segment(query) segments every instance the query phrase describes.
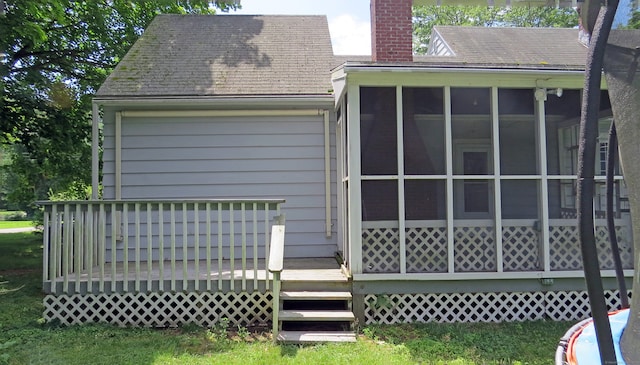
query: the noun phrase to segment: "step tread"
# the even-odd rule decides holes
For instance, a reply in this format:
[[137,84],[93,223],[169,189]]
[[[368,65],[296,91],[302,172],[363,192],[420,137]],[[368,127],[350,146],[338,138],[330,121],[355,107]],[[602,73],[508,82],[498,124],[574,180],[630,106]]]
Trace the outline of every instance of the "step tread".
[[347,291],[281,291],[280,294],[280,298],[287,300],[352,300],[352,294]]
[[284,269],[281,276],[281,281],[286,282],[317,282],[321,283],[342,282],[347,283],[349,280],[340,269],[306,269],[288,270]]
[[310,275],[306,276],[299,275],[297,276],[293,276],[281,278],[281,282],[295,282],[328,283],[348,283],[349,279],[343,276],[325,277],[318,277]]
[[281,291],[351,291],[351,283],[347,282],[319,282],[321,281],[313,282],[305,281],[297,282],[293,281],[285,282],[283,281],[281,284]]
[[346,310],[280,310],[278,314],[280,321],[352,321],[356,319],[352,311]]
[[280,331],[277,337],[277,341],[291,343],[327,342],[356,342],[356,336],[354,332],[346,331],[335,331],[337,332],[327,331]]

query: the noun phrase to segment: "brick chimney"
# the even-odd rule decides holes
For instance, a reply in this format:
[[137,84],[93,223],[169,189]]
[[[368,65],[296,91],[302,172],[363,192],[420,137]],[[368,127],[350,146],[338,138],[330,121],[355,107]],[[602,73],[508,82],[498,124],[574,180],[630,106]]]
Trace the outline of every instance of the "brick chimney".
[[412,49],[412,6],[413,0],[371,0],[372,44],[372,60],[375,62],[413,62]]

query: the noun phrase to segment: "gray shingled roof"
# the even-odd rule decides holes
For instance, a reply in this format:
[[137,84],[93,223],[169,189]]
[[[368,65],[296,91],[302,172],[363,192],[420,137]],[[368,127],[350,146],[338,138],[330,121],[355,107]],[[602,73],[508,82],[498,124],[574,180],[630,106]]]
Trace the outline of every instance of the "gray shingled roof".
[[159,15],[153,20],[140,39],[136,42],[96,93],[98,97],[167,96],[303,95],[328,95],[331,88],[329,71],[335,65],[326,16],[303,16],[187,15]]
[[567,70],[584,69],[588,49],[578,41],[578,29],[554,28],[514,28],[438,26],[433,29],[448,45],[454,53],[454,57],[436,57],[432,56],[416,57],[416,61],[465,64],[472,66],[546,69],[563,69]]
[[[444,40],[455,54],[451,56],[421,55],[414,56],[413,63],[401,63],[397,66],[413,66],[429,68],[438,67],[449,68],[512,69],[567,70],[584,70],[587,53],[587,48],[579,42],[577,29],[555,28],[511,28],[489,27],[436,26],[433,31],[434,37],[439,37]],[[359,56],[336,56],[336,62],[341,61],[355,64],[372,65],[376,64]],[[385,64],[391,67],[395,64]]]
[[[167,96],[186,97],[209,96],[274,96],[329,95],[331,87],[329,70],[349,60],[364,64],[372,64],[367,56],[333,56],[326,16],[176,15],[158,15],[96,93],[98,97],[162,97]],[[587,50],[578,40],[578,29],[542,28],[511,28],[436,26],[433,33],[444,39],[455,55],[451,56],[415,56],[413,65],[429,67],[507,68],[553,70],[584,70]]]

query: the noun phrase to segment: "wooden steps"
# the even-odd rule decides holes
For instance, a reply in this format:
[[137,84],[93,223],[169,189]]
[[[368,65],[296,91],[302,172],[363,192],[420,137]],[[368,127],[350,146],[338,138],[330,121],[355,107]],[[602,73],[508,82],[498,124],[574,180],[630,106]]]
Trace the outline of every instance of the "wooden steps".
[[307,343],[330,342],[356,342],[356,337],[354,331],[344,331],[340,332],[336,331],[320,332],[290,331],[283,331],[278,334],[277,341],[287,343]]
[[333,310],[281,310],[279,315],[280,321],[335,321],[352,322],[355,318],[353,314],[350,310],[343,310],[339,311]]
[[290,272],[285,276],[283,271],[282,288],[280,295],[280,308],[278,309],[279,329],[276,341],[283,343],[351,342],[357,341],[353,326],[355,317],[352,311],[352,304],[351,283],[338,269],[325,272],[320,275],[314,270],[299,270],[295,273]]
[[350,292],[346,291],[287,291],[285,292],[281,292],[280,295],[281,299],[286,300],[351,300],[352,296]]

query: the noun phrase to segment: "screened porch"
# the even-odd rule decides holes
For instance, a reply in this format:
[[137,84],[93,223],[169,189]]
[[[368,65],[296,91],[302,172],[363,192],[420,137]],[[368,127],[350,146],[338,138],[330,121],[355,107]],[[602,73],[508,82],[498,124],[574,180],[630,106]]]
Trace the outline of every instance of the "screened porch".
[[[577,88],[416,86],[394,85],[372,86],[349,85],[338,110],[339,170],[341,185],[340,208],[346,259],[355,279],[374,280],[418,278],[427,280],[579,277],[583,275],[576,216],[576,178],[581,90]],[[612,275],[613,265],[605,219],[605,174],[608,130],[612,120],[607,94],[603,91],[599,126],[596,189],[593,213],[596,220],[596,236],[604,276]],[[616,230],[624,268],[633,269],[632,243],[628,201],[620,166],[616,166],[614,206]]]

